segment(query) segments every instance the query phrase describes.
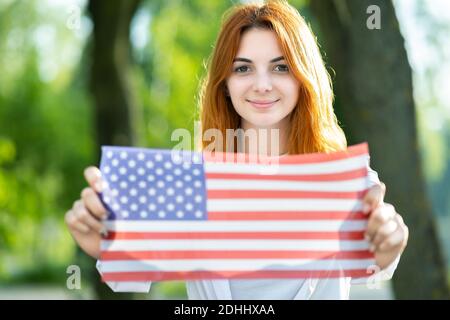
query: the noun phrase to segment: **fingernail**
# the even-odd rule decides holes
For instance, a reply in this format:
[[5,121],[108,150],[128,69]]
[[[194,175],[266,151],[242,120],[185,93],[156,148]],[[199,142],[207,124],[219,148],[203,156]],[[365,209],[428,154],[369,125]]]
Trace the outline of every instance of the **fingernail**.
[[374,252],[375,250],[375,245],[372,244],[369,248],[370,253],[371,252]]
[[364,238],[366,241],[370,241],[370,238],[368,234],[366,234],[365,233]]
[[106,237],[108,234],[107,230],[108,229],[104,228],[100,231],[100,234],[104,237]]

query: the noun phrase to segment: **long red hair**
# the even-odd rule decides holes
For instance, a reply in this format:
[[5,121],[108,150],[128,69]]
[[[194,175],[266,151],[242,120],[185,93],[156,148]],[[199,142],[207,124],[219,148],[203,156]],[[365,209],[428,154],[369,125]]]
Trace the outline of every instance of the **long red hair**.
[[[333,94],[331,80],[324,63],[314,35],[305,21],[296,9],[283,0],[270,0],[263,4],[248,4],[236,5],[226,12],[213,52],[208,61],[207,73],[202,82],[199,98],[202,136],[209,129],[216,129],[226,138],[226,129],[238,129],[240,125],[240,117],[234,109],[230,99],[226,96],[225,81],[231,72],[233,61],[237,53],[243,32],[251,28],[262,28],[274,31],[278,39],[290,71],[300,84],[298,103],[290,114],[290,130],[287,149],[289,154],[296,154],[316,152],[329,152],[343,150],[348,145],[343,131],[339,125],[333,110]],[[202,148],[210,147],[211,142],[202,139]],[[230,151],[225,140],[222,149],[214,151]]]

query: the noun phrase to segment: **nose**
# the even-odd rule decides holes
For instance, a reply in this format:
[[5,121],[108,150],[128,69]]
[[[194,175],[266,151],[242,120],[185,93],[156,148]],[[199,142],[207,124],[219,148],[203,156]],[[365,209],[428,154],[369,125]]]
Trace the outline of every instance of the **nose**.
[[267,73],[260,73],[255,76],[254,86],[253,84],[253,90],[260,93],[267,92],[272,90],[272,81],[270,77]]

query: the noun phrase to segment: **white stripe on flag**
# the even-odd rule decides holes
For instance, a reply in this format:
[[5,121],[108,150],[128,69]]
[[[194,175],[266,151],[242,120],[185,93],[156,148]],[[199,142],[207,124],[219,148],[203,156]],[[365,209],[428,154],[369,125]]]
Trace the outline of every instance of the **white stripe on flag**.
[[146,260],[102,261],[102,272],[116,272],[125,271],[129,272],[148,271],[192,271],[196,270],[223,271],[233,270],[246,271],[253,271],[269,269],[272,270],[303,270],[326,270],[330,269],[337,270],[345,269],[349,270],[356,269],[365,269],[374,263],[374,259],[348,260],[326,260],[304,259],[266,259],[262,260],[250,259],[206,259],[190,260],[183,259],[179,260]]
[[362,191],[368,188],[368,181],[365,177],[363,178],[333,182],[309,182],[291,181],[269,180],[256,180],[234,179],[221,179],[207,178],[206,183],[207,189],[214,190],[279,190],[312,191],[337,191],[342,192],[349,191]]
[[207,199],[207,211],[210,212],[233,211],[248,211],[257,212],[274,211],[298,211],[300,207],[303,211],[358,211],[362,209],[362,201],[349,199],[269,199]]
[[282,240],[278,239],[262,240],[231,240],[227,239],[221,240],[210,239],[206,240],[199,240],[195,239],[191,240],[153,240],[105,240],[101,242],[101,250],[116,251],[133,251],[168,250],[253,250],[257,251],[276,250],[311,250],[332,251],[345,250],[343,251],[358,250],[367,250],[369,246],[368,242],[364,240],[343,240],[339,241],[333,240]]

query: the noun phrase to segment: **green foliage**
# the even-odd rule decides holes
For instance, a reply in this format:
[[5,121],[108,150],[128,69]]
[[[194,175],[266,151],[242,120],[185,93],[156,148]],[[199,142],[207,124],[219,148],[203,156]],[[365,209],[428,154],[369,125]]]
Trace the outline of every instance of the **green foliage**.
[[[41,281],[56,279],[50,270],[57,265],[64,265],[73,255],[73,242],[63,225],[63,216],[78,195],[83,185],[82,168],[92,161],[92,137],[90,105],[84,84],[77,84],[73,67],[67,63],[70,56],[62,57],[57,53],[75,49],[79,40],[65,25],[65,16],[39,2],[13,2],[0,8],[0,64],[2,68],[2,79],[0,86],[0,283],[26,278],[30,280],[39,278],[24,275],[41,274]],[[50,52],[57,57],[43,56],[49,53],[42,46],[50,35],[54,36],[53,46],[59,46],[60,51]],[[50,61],[56,62],[54,73],[44,67]]]
[[177,128],[186,128],[192,132],[194,127],[194,121],[198,119],[197,100],[199,81],[205,74],[204,66],[213,46],[221,20],[222,13],[233,3],[226,1],[207,1],[194,0],[190,1],[150,1],[140,9],[151,15],[150,31],[151,39],[143,50],[142,58],[139,62],[141,72],[136,72],[136,81],[141,102],[144,106],[145,136],[145,144],[160,147],[168,147],[178,142],[171,142],[171,132]]
[[151,289],[150,298],[155,299],[187,299],[186,286],[185,281],[167,281],[165,282],[159,282],[153,283]]

